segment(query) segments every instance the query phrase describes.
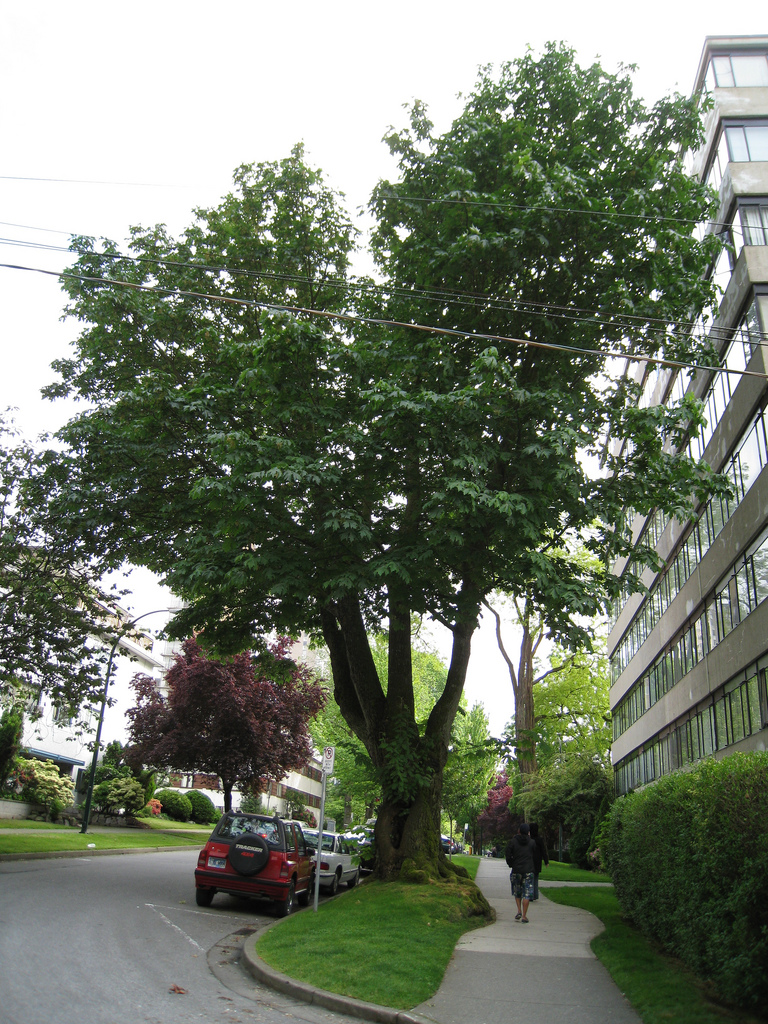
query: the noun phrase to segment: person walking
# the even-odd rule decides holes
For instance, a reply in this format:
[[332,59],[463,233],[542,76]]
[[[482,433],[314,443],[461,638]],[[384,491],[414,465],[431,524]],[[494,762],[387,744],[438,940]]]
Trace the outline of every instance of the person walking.
[[514,919],[529,924],[527,913],[533,895],[534,879],[534,856],[535,844],[530,836],[529,824],[521,823],[518,832],[507,845],[505,852],[505,860],[511,869],[510,876],[512,891],[517,907],[517,913]]
[[539,876],[542,870],[542,865],[549,865],[549,859],[547,846],[545,838],[539,834],[538,823],[530,822],[530,836],[535,846],[534,855],[534,888],[532,901],[538,900],[539,896]]

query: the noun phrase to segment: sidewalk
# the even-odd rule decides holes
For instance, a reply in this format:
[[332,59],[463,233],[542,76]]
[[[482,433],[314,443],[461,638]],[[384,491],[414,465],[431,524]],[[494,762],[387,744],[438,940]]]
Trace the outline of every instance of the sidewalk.
[[540,899],[530,905],[527,926],[515,921],[516,906],[510,890],[509,869],[503,859],[483,858],[475,881],[497,913],[496,924],[467,933],[459,940],[441,986],[432,998],[414,1008],[413,1014],[441,1024],[507,1024],[511,1020],[533,1019],[543,1024],[640,1024],[640,1019],[591,950],[589,941],[602,931],[602,923],[586,911],[557,905],[545,898],[547,882],[540,883]]
[[589,941],[602,931],[602,922],[584,910],[557,905],[545,898],[546,882],[542,882],[540,899],[530,905],[527,926],[514,920],[516,909],[509,882],[509,869],[503,859],[483,858],[475,881],[497,913],[496,923],[464,934],[458,943],[436,995],[409,1011],[399,1011],[324,992],[280,974],[261,961],[255,951],[256,937],[243,944],[243,965],[257,980],[292,997],[347,1015],[388,1024],[508,1024],[512,1020],[534,1020],[539,1024],[642,1024],[640,1019],[591,950]]

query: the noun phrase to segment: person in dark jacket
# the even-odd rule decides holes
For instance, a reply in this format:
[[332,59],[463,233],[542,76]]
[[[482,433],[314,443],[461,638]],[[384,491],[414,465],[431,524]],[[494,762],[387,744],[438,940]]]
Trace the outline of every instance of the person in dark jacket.
[[539,891],[538,884],[543,865],[549,865],[549,859],[546,841],[544,837],[540,835],[537,823],[530,822],[530,836],[535,845],[534,858],[534,889],[532,901],[538,900],[539,896]]
[[533,895],[535,861],[534,860],[535,844],[531,838],[528,824],[521,822],[518,833],[509,842],[505,851],[505,860],[511,869],[510,878],[513,895],[517,905],[517,913],[514,918],[528,924],[527,912]]

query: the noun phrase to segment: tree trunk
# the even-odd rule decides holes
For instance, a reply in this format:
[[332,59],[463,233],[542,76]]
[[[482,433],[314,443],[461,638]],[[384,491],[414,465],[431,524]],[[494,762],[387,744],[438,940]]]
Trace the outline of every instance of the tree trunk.
[[394,880],[400,877],[405,861],[413,861],[409,874],[414,870],[424,872],[424,878],[439,875],[438,863],[440,854],[440,797],[442,785],[442,769],[434,775],[429,784],[420,790],[412,804],[408,808],[394,801],[384,799],[380,806],[375,830],[376,848],[376,875],[384,880]]
[[533,686],[534,661],[533,642],[529,628],[524,628],[518,672],[518,686],[516,696],[515,729],[518,765],[523,776],[537,773],[535,720]]
[[375,829],[376,847],[375,874],[385,880],[397,879],[407,861],[407,871],[423,873],[424,877],[437,877],[447,869],[440,862],[440,825],[442,774],[448,753],[452,725],[458,709],[469,659],[471,638],[477,624],[479,595],[461,592],[457,597],[457,622],[453,627],[453,647],[445,686],[431,713],[421,736],[415,720],[411,656],[410,607],[395,585],[389,592],[389,662],[386,692],[380,681],[372,657],[359,601],[349,596],[329,604],[321,613],[324,637],[329,648],[334,684],[334,696],[345,720],[365,746],[381,778],[382,798]]
[[233,783],[222,779],[222,783],[224,795],[224,809],[225,813],[231,812],[232,806],[232,795]]

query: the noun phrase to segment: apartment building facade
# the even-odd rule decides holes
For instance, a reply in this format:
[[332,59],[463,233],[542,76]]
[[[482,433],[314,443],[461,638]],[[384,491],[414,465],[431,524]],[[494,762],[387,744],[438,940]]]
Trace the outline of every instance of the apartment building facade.
[[[700,230],[719,232],[727,243],[712,273],[722,292],[717,310],[712,310],[706,329],[720,351],[723,370],[716,373],[650,372],[644,382],[644,402],[671,402],[691,390],[705,402],[707,425],[702,436],[690,442],[691,455],[702,457],[730,480],[734,492],[729,499],[714,498],[699,510],[694,524],[669,521],[660,513],[634,522],[635,540],[652,546],[665,564],[661,572],[637,569],[648,593],[625,593],[616,604],[609,641],[615,789],[619,795],[708,756],[721,757],[739,750],[765,749],[768,736],[768,357],[768,36],[706,38],[695,82],[695,94],[709,98],[703,109],[705,144],[689,158],[690,172],[719,190],[717,219]],[[630,559],[614,568],[619,575],[635,571]]]

